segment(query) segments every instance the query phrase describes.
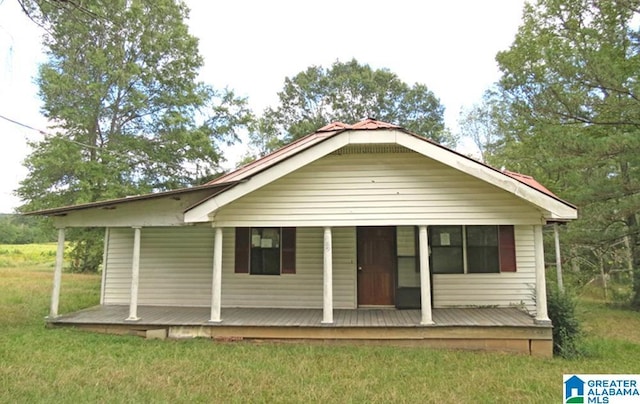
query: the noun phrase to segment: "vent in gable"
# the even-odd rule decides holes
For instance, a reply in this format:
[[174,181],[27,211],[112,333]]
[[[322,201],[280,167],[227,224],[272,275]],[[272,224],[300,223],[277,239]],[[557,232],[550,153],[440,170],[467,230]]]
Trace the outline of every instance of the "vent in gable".
[[409,153],[413,151],[406,148],[402,146],[395,144],[364,144],[360,145],[349,145],[339,149],[330,154],[335,155],[367,154],[384,153],[388,154],[393,153]]

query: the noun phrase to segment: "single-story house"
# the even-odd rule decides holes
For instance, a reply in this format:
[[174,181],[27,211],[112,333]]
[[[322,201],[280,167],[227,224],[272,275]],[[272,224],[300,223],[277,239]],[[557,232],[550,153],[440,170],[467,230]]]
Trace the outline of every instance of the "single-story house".
[[[252,338],[390,341],[400,343],[463,348],[515,350],[544,356],[552,354],[551,325],[547,314],[542,225],[576,219],[577,209],[528,176],[490,167],[393,124],[368,119],[354,124],[332,123],[272,153],[202,186],[32,212],[53,217],[60,234],[50,314],[49,325],[69,325],[113,332],[160,330],[161,334],[176,337]],[[100,306],[62,316],[58,315],[65,227],[98,227],[106,229]]]

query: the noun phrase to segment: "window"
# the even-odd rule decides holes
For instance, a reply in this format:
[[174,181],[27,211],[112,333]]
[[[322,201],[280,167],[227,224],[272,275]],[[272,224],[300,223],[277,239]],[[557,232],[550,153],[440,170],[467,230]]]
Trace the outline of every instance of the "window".
[[258,275],[277,275],[289,273],[295,273],[295,240],[296,228],[257,227],[255,228],[236,228],[235,265],[235,273],[248,273]]
[[463,247],[462,226],[434,226],[429,228],[431,233],[430,239],[431,243],[431,264],[434,273],[446,274],[449,273],[462,273],[464,268],[463,261]]
[[513,226],[430,226],[431,267],[434,274],[486,273],[515,272],[516,268],[515,257],[515,247]]
[[276,275],[280,275],[280,228],[251,228],[251,243],[250,274]]
[[419,259],[418,232],[418,228],[414,226],[396,226],[396,242],[397,264],[397,284],[398,288],[415,287],[420,287],[419,268]]
[[467,268],[467,273],[492,273],[499,272],[499,266],[498,233],[497,226],[465,226],[466,234]]

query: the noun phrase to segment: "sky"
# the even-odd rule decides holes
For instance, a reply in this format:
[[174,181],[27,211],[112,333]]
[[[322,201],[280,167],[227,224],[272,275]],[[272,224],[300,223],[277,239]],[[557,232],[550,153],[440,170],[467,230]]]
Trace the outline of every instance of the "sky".
[[[267,106],[276,105],[278,92],[283,88],[285,78],[294,76],[312,65],[328,67],[337,60],[345,62],[353,58],[376,69],[387,68],[408,84],[424,83],[440,100],[445,107],[445,122],[454,132],[461,108],[467,108],[480,101],[484,91],[501,76],[494,58],[498,51],[508,49],[520,24],[524,0],[424,0],[367,1],[355,0],[291,1],[279,0],[240,0],[228,1],[186,0],[192,12],[188,22],[191,34],[199,38],[200,51],[206,61],[199,79],[218,88],[228,87],[247,99],[257,115]],[[36,78],[38,65],[46,61],[40,41],[41,30],[23,14],[16,0],[0,0],[0,115],[42,130],[47,131],[47,120],[41,115]],[[22,202],[12,194],[28,173],[21,163],[30,152],[27,141],[41,141],[43,134],[0,119],[0,213],[10,213]],[[230,169],[243,153],[245,145],[237,145],[225,151]]]

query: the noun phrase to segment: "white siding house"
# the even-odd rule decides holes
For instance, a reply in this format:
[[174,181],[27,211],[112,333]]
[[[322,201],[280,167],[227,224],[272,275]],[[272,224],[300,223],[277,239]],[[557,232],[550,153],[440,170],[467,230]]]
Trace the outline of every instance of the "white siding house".
[[[223,321],[221,308],[265,308],[322,309],[322,323],[333,324],[333,310],[373,307],[419,308],[421,325],[433,324],[432,309],[445,308],[520,307],[535,315],[537,322],[547,323],[541,226],[549,222],[567,221],[577,217],[577,209],[550,192],[530,177],[492,168],[393,125],[368,119],[354,125],[333,123],[300,140],[205,185],[194,188],[34,212],[53,217],[57,227],[106,227],[104,272],[101,305],[130,305],[130,321],[138,320],[137,306],[210,307],[212,323]],[[52,300],[51,317],[57,316],[57,295]]]

